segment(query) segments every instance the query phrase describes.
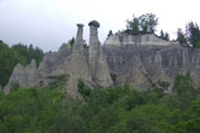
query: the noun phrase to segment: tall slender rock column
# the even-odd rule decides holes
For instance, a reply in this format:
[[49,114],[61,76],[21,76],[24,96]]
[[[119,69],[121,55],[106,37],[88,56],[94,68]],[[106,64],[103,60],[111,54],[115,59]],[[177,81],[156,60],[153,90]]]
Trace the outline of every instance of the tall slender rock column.
[[112,85],[112,81],[110,75],[110,74],[107,63],[105,56],[103,53],[103,51],[100,42],[98,38],[98,30],[97,30],[100,26],[100,24],[96,21],[94,20],[89,23],[90,28],[89,45],[89,66],[92,76],[92,80],[98,85],[102,87],[106,87],[110,85]]
[[83,48],[83,29],[84,25],[82,24],[77,24],[78,29],[76,38],[75,42],[76,40],[75,45],[75,49],[79,49]]
[[89,45],[89,64],[92,76],[92,79],[95,80],[96,76],[97,61],[98,51],[98,45],[100,45],[100,43],[98,39],[98,33],[97,29],[101,26],[100,25],[97,21],[93,20],[95,21],[91,21],[89,24],[90,28]]

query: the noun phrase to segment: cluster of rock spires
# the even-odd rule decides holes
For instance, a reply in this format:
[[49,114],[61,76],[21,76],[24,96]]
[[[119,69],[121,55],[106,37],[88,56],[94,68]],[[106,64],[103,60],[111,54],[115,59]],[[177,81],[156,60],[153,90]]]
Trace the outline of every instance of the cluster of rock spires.
[[44,86],[48,85],[51,81],[52,77],[54,77],[65,74],[69,75],[69,80],[66,82],[65,87],[69,96],[76,98],[81,99],[81,95],[78,92],[77,85],[79,79],[83,80],[87,85],[94,86],[107,87],[113,84],[110,75],[106,59],[103,53],[102,47],[99,41],[98,36],[98,31],[97,29],[101,26],[98,22],[94,20],[89,23],[90,29],[89,47],[89,51],[83,48],[84,43],[83,36],[83,30],[84,24],[77,24],[78,30],[76,38],[74,47],[67,47],[60,51],[59,52],[49,53],[46,54],[43,60],[40,64],[38,70],[37,68],[34,59],[27,67],[23,67],[21,64],[17,64],[9,80],[9,82],[5,88],[5,92],[8,93],[13,82],[17,81],[22,86],[29,86],[33,85]]
[[[69,80],[66,82],[65,87],[69,96],[80,99],[82,98],[78,91],[77,87],[78,79],[82,79],[87,84],[91,86],[97,86],[106,87],[112,85],[122,85],[126,82],[141,89],[146,89],[154,85],[159,85],[159,81],[165,81],[170,83],[168,90],[170,93],[174,79],[177,74],[185,74],[189,71],[193,80],[193,85],[198,86],[200,82],[200,49],[191,49],[182,47],[178,42],[167,41],[163,40],[155,35],[154,34],[140,35],[135,36],[122,34],[113,35],[108,38],[103,46],[100,43],[98,37],[98,29],[101,25],[96,21],[91,21],[89,24],[90,29],[89,44],[89,50],[83,47],[84,42],[83,39],[83,24],[77,24],[78,30],[74,47],[67,47],[60,51],[46,54],[43,60],[37,69],[34,59],[26,68],[19,64],[16,66],[9,80],[9,82],[5,88],[5,92],[8,93],[13,82],[18,81],[21,86],[29,86],[33,85],[44,86],[48,85],[51,81],[51,77],[67,74],[70,76]],[[116,78],[113,82],[109,73],[115,74]]]

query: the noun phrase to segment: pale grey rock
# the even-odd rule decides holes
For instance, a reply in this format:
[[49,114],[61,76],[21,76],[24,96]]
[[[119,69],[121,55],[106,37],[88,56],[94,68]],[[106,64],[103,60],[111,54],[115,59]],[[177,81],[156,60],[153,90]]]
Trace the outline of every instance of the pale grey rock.
[[67,57],[72,54],[73,50],[73,48],[71,47],[66,47],[58,52],[50,52],[46,53],[42,61],[39,66],[38,70],[41,77],[45,78],[49,75],[56,69],[57,69],[58,66],[64,63],[66,57]]
[[27,67],[25,67],[18,63],[14,69],[14,70],[10,78],[8,83],[5,88],[5,93],[9,93],[10,89],[11,85],[12,87],[13,82],[18,81],[18,83],[22,86],[31,86],[35,85],[39,77],[39,72],[38,74],[37,67],[35,61],[36,60],[32,60],[30,64],[27,65]]
[[107,45],[113,45],[117,46],[126,45],[161,45],[163,46],[168,45],[172,45],[177,44],[177,45],[180,43],[173,41],[167,41],[160,38],[154,34],[137,35],[133,36],[134,35],[120,34],[115,34],[117,35],[113,35],[108,38],[105,43]]
[[46,53],[44,58],[37,69],[34,59],[27,67],[23,67],[21,64],[17,64],[4,90],[7,94],[11,86],[14,81],[18,81],[21,86],[27,86],[38,85],[43,87],[52,82],[53,77],[65,74],[69,75],[69,79],[66,83],[64,88],[69,96],[75,99],[83,100],[83,98],[78,91],[77,85],[78,83],[78,79],[82,79],[88,86],[97,86],[106,87],[114,84],[110,76],[110,72],[116,74],[116,78],[115,85],[122,85],[126,82],[139,88],[144,90],[153,85],[157,85],[161,81],[166,81],[170,83],[168,90],[169,93],[172,92],[173,81],[177,74],[185,74],[189,71],[191,73],[193,85],[198,86],[200,82],[200,49],[191,49],[182,47],[178,42],[166,41],[153,34],[142,35],[134,36],[123,34],[112,35],[106,40],[105,45],[102,46],[98,38],[98,29],[101,25],[96,21],[91,21],[89,24],[90,28],[89,45],[89,50],[82,47],[84,43],[83,38],[83,24],[77,24],[78,29],[74,47],[67,47],[57,52],[52,52]]
[[27,65],[26,70],[26,78],[27,76],[26,81],[27,81],[26,85],[31,86],[33,86],[35,84],[39,77],[39,72],[38,74],[37,66],[35,60],[32,60],[30,64]]
[[98,85],[102,87],[107,87],[113,84],[111,79],[110,74],[107,63],[106,58],[103,52],[102,47],[98,38],[98,31],[99,23],[96,21],[91,21],[89,24],[90,28],[89,45],[89,65],[91,72],[92,76],[92,80]]
[[88,56],[84,53],[83,44],[83,30],[81,26],[78,26],[78,30],[76,38],[75,45],[73,51],[73,53],[65,58],[64,62],[57,67],[52,73],[52,75],[57,75],[62,74],[64,73],[69,75],[70,77],[69,82],[67,82],[66,87],[67,92],[72,98],[79,99],[83,99],[79,93],[77,88],[78,80],[81,79],[85,82],[87,83],[92,82],[91,74],[89,69],[88,62]]
[[77,24],[78,29],[76,38],[75,42],[76,40],[75,45],[74,51],[75,50],[83,51],[83,42],[84,44],[83,35],[83,29],[84,25],[82,24]]
[[26,81],[25,74],[25,69],[19,62],[15,67],[13,72],[10,78],[9,77],[9,82],[8,83],[5,87],[4,90],[6,94],[10,92],[10,87],[11,87],[13,82],[17,81],[21,84],[25,84],[23,85],[27,84],[24,82]]
[[107,59],[109,70],[117,75],[116,84],[120,85],[127,81],[138,88],[142,89],[146,89],[152,86],[152,84],[158,85],[158,81],[166,81],[170,83],[170,86],[168,92],[172,92],[173,82],[174,78],[179,74],[185,74],[189,71],[191,74],[193,81],[193,85],[197,87],[200,82],[199,75],[200,77],[200,49],[196,49],[194,50],[187,48],[182,47],[180,44],[174,44],[173,42],[169,42],[168,41],[169,45],[149,45],[148,43],[145,45],[135,45],[131,44],[123,45],[105,45],[103,49],[105,54],[107,55]]

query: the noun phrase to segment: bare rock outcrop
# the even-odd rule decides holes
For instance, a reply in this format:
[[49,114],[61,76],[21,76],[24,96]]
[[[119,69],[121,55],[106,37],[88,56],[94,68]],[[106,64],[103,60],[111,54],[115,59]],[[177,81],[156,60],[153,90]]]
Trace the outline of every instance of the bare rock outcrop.
[[14,69],[14,70],[9,80],[9,82],[6,86],[5,89],[5,93],[9,93],[10,89],[10,88],[15,81],[16,81],[22,86],[33,86],[35,84],[39,77],[39,75],[36,64],[35,60],[32,60],[30,64],[27,65],[27,67],[25,67],[18,63]]
[[65,84],[64,88],[69,96],[75,99],[83,100],[82,97],[78,91],[77,85],[79,79],[83,80],[87,85],[91,86],[95,86],[97,85],[102,87],[106,87],[113,84],[110,75],[106,59],[99,41],[98,38],[97,29],[100,25],[97,21],[93,21],[89,24],[90,26],[90,46],[89,50],[84,47],[83,33],[83,29],[84,25],[82,24],[77,24],[78,29],[77,33],[74,47],[67,47],[57,52],[52,52],[46,53],[43,60],[40,64],[38,70],[34,61],[32,61],[26,68],[19,64],[16,66],[14,71],[10,78],[9,82],[5,89],[6,92],[8,93],[12,83],[17,80],[21,86],[25,86],[36,85],[43,87],[47,85],[53,81],[57,77],[64,74],[69,75],[69,79]]
[[122,85],[125,81],[141,89],[146,89],[154,85],[159,85],[159,81],[165,81],[170,83],[168,90],[170,93],[173,85],[174,78],[179,74],[185,74],[190,71],[192,77],[193,85],[197,87],[200,82],[199,75],[200,77],[200,49],[193,49],[185,48],[176,42],[172,42],[167,45],[137,45],[133,44],[119,45],[109,45],[111,44],[104,45],[103,51],[107,56],[107,61],[109,66],[109,70],[117,76],[115,84]]
[[96,21],[94,20],[89,23],[90,29],[89,46],[89,65],[91,72],[92,76],[92,80],[98,85],[102,87],[108,87],[108,86],[113,84],[112,81],[108,67],[106,57],[104,53],[103,52],[102,47],[98,38],[98,30],[97,30],[100,26],[100,24]]
[[79,94],[77,86],[78,82],[79,78],[80,79],[87,83],[92,83],[91,73],[90,72],[88,64],[88,57],[84,52],[83,43],[84,45],[83,36],[83,26],[82,24],[78,24],[78,30],[75,43],[72,54],[65,58],[64,62],[57,67],[52,73],[52,75],[59,75],[65,73],[69,75],[70,77],[69,81],[66,84],[66,89],[68,94],[73,98],[78,99],[82,99],[81,95]]
[[138,45],[136,46],[145,45],[152,45],[165,46],[175,44],[175,45],[178,44],[176,45],[180,44],[178,42],[170,41],[163,40],[163,39],[154,34],[137,35],[131,35],[120,33],[119,34],[113,35],[112,35],[106,40],[105,44],[108,45],[120,46],[125,45]]
[[5,88],[5,92],[8,93],[13,82],[18,81],[21,86],[28,86],[37,85],[42,87],[48,85],[54,77],[65,74],[69,76],[69,80],[65,82],[64,88],[69,96],[75,99],[83,99],[78,90],[77,85],[79,79],[83,80],[88,86],[93,86],[107,87],[114,84],[109,73],[116,75],[115,85],[122,85],[126,82],[141,89],[146,89],[155,85],[159,85],[160,80],[171,83],[168,89],[170,93],[173,86],[173,81],[177,74],[185,74],[190,71],[193,83],[197,87],[200,82],[200,49],[191,49],[182,47],[178,42],[166,41],[153,34],[141,35],[133,36],[124,34],[112,35],[108,38],[104,45],[102,46],[98,38],[98,29],[101,25],[95,20],[89,23],[90,30],[89,43],[89,49],[83,47],[84,43],[83,36],[83,24],[77,24],[78,29],[74,47],[67,47],[57,52],[51,52],[47,53],[37,69],[34,59],[26,68],[20,64],[17,64],[9,80],[9,82]]

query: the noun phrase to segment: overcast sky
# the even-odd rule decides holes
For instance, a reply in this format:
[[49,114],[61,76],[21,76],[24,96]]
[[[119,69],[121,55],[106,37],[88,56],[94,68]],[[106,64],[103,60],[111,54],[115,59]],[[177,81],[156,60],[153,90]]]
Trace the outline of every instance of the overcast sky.
[[85,25],[84,30],[84,37],[87,41],[89,32],[88,22],[92,20],[96,20],[100,22],[101,27],[99,29],[99,36],[101,43],[103,43],[109,31],[117,32],[118,30],[122,30],[126,28],[126,20],[132,18],[134,13],[136,17],[149,12],[156,14],[159,19],[159,24],[157,28],[158,34],[162,28],[166,32],[168,32],[172,38],[174,37],[178,27],[185,29],[185,24],[192,20],[200,25],[200,11],[199,4],[198,0],[164,0],[166,1],[158,0],[101,0],[97,1],[93,0],[0,0],[0,40],[2,40],[6,43],[10,45],[16,44],[20,42],[27,45],[32,44],[41,48],[45,51],[57,51],[60,46],[63,42],[67,42],[71,38],[76,35],[77,28],[76,25],[78,23],[82,23]]

